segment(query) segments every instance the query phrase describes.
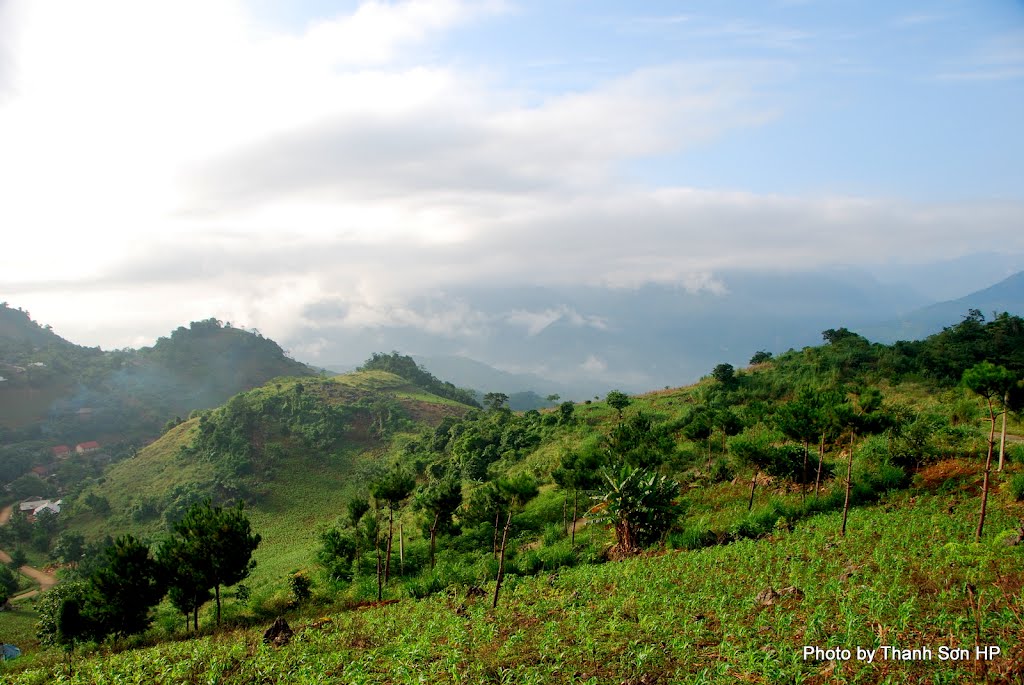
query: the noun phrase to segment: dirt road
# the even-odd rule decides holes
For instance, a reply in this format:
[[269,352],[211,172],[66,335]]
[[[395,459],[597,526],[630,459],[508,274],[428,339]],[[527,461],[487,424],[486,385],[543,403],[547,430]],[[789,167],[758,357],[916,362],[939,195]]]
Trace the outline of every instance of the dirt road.
[[[12,597],[10,601],[17,601],[34,596],[40,592],[46,591],[58,583],[58,579],[52,574],[48,573],[27,565],[23,565],[18,569],[21,574],[29,578],[40,585],[39,590],[31,590]],[[14,506],[10,505],[0,510],[0,526],[5,524],[9,521]],[[0,549],[0,562],[7,564],[11,563],[11,557],[4,551]]]

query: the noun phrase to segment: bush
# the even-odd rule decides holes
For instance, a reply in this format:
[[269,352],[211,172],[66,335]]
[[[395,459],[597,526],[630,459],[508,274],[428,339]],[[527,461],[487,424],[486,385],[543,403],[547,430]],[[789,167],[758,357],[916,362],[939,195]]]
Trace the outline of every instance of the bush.
[[690,551],[712,546],[718,543],[719,536],[710,529],[699,527],[689,527],[683,530],[674,532],[669,535],[667,540],[669,548]]
[[1012,477],[1009,482],[1009,492],[1015,501],[1024,501],[1024,473],[1019,473]]
[[712,483],[720,483],[730,481],[735,477],[735,473],[727,460],[720,458],[713,463],[710,475]]
[[306,602],[311,598],[312,594],[313,581],[307,573],[303,571],[297,571],[289,576],[289,585],[293,597],[293,601],[296,606],[300,606]]

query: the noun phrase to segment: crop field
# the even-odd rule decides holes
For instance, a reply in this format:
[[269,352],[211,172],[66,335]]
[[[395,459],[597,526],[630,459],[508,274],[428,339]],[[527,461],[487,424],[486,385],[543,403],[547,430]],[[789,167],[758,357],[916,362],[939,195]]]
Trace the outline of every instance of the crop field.
[[[95,653],[74,662],[70,676],[62,660],[7,675],[11,685],[53,683],[650,683],[919,683],[1018,682],[1024,672],[1023,567],[1020,549],[1004,540],[1018,526],[1019,506],[1002,500],[991,511],[989,534],[973,544],[974,500],[952,505],[949,495],[902,492],[878,506],[853,510],[846,538],[838,536],[838,513],[805,519],[793,531],[696,551],[668,551],[638,558],[508,580],[498,610],[490,609],[490,587],[458,587],[423,600],[404,598],[392,604],[354,609],[311,608],[291,621],[297,636],[283,648],[262,644],[259,627],[117,653]],[[851,650],[849,659],[804,658],[804,648]],[[896,659],[905,653],[880,648],[918,649],[917,659]],[[994,656],[986,660],[975,658],[979,645]],[[855,650],[876,650],[870,663]],[[971,657],[955,662],[944,657],[965,653]]]

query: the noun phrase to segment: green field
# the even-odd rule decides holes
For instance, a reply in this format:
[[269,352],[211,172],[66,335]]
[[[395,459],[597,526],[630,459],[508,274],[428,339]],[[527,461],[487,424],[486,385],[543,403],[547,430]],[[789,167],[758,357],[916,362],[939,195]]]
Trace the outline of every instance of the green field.
[[[974,500],[953,504],[949,496],[914,492],[896,495],[879,506],[854,510],[847,537],[839,538],[836,513],[807,520],[788,533],[691,552],[670,551],[634,559],[508,580],[502,604],[492,611],[486,585],[482,597],[461,588],[424,600],[403,599],[386,607],[349,610],[313,609],[289,618],[297,636],[286,647],[276,648],[261,643],[262,626],[124,652],[90,656],[76,663],[70,679],[59,662],[9,674],[10,683],[333,683],[603,683],[750,682],[949,683],[1016,682],[1020,676],[1024,570],[1020,549],[1001,542],[1024,511],[1002,500],[992,510],[990,532],[980,544],[973,543]],[[882,645],[932,649],[933,660],[876,662],[803,660],[803,647],[876,649]],[[976,645],[1001,647],[1002,655],[990,661],[940,662],[940,647],[966,647],[973,652]]]

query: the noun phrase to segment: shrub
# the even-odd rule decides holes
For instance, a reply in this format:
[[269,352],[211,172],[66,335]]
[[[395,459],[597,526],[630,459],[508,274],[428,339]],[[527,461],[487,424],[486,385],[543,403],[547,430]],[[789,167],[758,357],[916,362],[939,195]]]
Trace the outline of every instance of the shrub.
[[1009,483],[1009,492],[1015,501],[1024,501],[1024,473],[1019,473],[1012,477]]

